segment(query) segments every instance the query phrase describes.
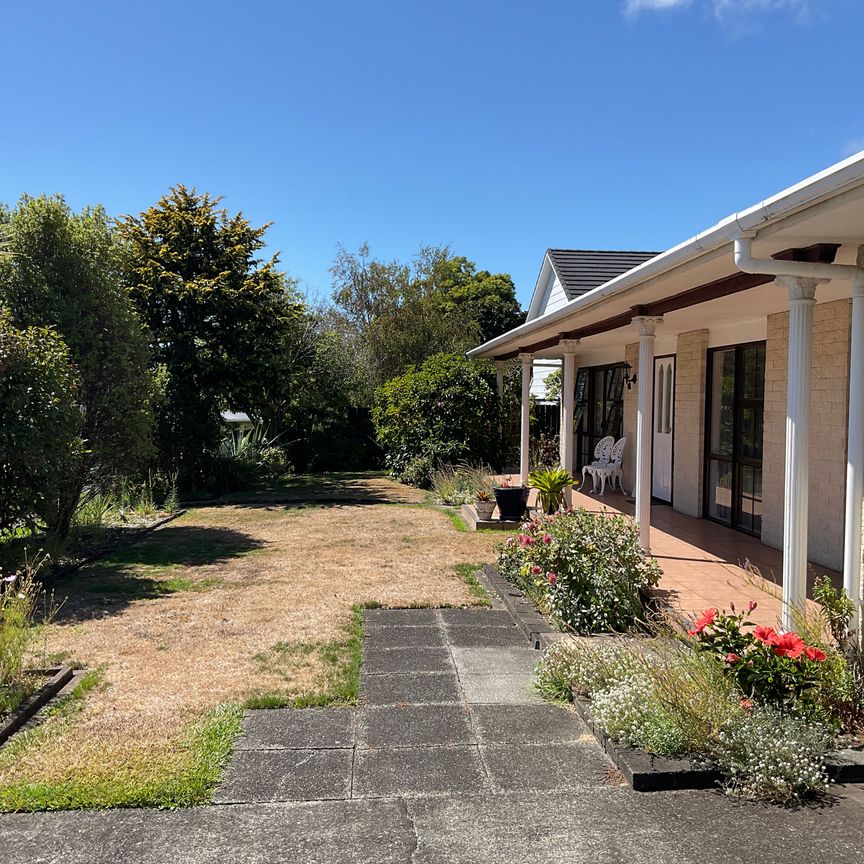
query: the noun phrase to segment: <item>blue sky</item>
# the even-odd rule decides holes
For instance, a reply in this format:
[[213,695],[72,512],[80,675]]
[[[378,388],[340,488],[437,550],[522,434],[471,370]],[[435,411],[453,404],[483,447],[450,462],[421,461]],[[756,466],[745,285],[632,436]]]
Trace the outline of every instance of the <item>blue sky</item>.
[[524,303],[528,300],[546,247],[662,249],[864,147],[860,34],[864,31],[864,4],[856,0],[633,0],[377,2],[162,2],[13,3],[2,0],[3,109],[0,142],[0,200],[13,201],[22,193],[63,192],[74,207],[101,202],[114,214],[138,212],[179,181],[223,196],[228,209],[241,209],[255,222],[273,221],[269,243],[282,253],[283,266],[313,295],[329,292],[329,268],[338,242],[352,248],[365,240],[379,257],[407,258],[423,243],[446,243],[484,268],[512,273]]

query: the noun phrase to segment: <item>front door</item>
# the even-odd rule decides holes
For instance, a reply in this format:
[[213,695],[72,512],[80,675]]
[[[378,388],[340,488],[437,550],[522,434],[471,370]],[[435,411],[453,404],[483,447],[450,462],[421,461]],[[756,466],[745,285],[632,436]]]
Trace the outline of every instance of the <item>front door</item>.
[[654,390],[652,496],[659,500],[671,503],[672,497],[673,433],[674,425],[674,399],[675,357],[670,357],[655,358],[654,377]]

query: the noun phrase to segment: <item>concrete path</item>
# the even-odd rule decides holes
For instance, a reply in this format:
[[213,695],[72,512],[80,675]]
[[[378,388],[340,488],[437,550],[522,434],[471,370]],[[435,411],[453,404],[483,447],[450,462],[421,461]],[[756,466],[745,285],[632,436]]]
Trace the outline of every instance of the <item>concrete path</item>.
[[580,720],[567,708],[541,703],[531,687],[537,657],[505,612],[473,610],[373,610],[366,614],[360,709],[252,711],[213,806],[181,811],[113,811],[98,813],[18,814],[0,817],[0,862],[236,862],[319,862],[329,864],[520,862],[652,862],[750,862],[758,860],[857,863],[864,853],[864,793],[844,788],[830,807],[792,810],[732,802],[719,793],[635,793],[619,783],[610,763]]

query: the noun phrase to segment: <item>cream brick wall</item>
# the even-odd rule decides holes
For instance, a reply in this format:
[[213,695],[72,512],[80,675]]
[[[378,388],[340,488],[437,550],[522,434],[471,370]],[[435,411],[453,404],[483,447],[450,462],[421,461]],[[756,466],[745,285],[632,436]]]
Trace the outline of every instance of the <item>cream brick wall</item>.
[[680,334],[677,340],[675,375],[674,434],[673,505],[675,510],[696,518],[701,518],[703,514],[704,430],[707,354],[709,331],[704,329]]
[[[808,554],[812,562],[836,570],[842,569],[846,450],[848,421],[848,378],[851,323],[851,300],[840,300],[815,305],[814,312],[810,429],[810,468]],[[782,546],[783,528],[788,331],[788,312],[768,316],[766,360],[763,472],[763,542],[778,548]]]
[[637,426],[637,401],[638,387],[641,380],[638,369],[639,351],[638,343],[628,344],[625,348],[625,360],[632,368],[630,375],[637,377],[637,384],[628,389],[625,384],[624,392],[623,419],[623,434],[627,439],[624,456],[623,466],[624,488],[627,492],[632,494],[635,489],[635,478]]

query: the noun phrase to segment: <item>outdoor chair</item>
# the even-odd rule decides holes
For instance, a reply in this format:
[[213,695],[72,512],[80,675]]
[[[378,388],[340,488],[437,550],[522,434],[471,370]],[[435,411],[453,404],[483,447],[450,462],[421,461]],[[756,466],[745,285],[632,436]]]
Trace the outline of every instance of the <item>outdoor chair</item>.
[[604,468],[610,463],[615,440],[613,436],[606,436],[599,441],[594,450],[594,461],[588,465],[583,466],[582,473],[582,482],[580,485],[580,489],[585,485],[586,473],[592,477],[593,485],[593,490],[596,490],[596,478],[593,472],[598,469]]
[[589,466],[593,482],[592,492],[596,492],[597,480],[600,480],[600,496],[604,494],[607,481],[611,483],[611,488],[614,492],[616,483],[623,493],[622,480],[622,470],[623,456],[627,440],[625,436],[615,442],[612,448],[609,462],[602,466]]

